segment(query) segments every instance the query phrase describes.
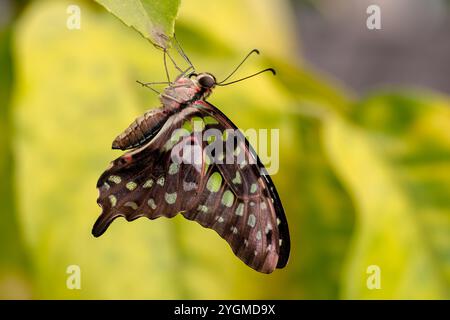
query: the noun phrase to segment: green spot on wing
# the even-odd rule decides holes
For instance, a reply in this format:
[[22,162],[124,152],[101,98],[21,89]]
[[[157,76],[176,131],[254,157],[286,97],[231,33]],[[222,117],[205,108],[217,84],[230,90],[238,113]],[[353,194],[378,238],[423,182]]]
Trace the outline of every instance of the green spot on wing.
[[218,122],[214,117],[210,116],[207,116],[203,118],[205,124],[207,125],[214,124],[218,124]]
[[117,202],[117,198],[113,195],[109,195],[109,197],[108,197],[110,201],[112,207],[115,207]]
[[205,174],[208,170],[208,169],[212,162],[211,158],[207,155],[205,155],[205,167],[204,172]]
[[224,130],[222,135],[222,139],[223,141],[227,141],[228,137],[228,129],[226,130]]
[[165,143],[164,148],[166,151],[172,149],[175,144],[179,142],[180,138],[183,137],[187,136],[191,133],[189,131],[183,128],[178,128],[180,129],[176,129],[172,134],[171,138]]
[[205,124],[202,118],[200,117],[193,117],[192,120],[193,126],[193,130],[196,132],[203,131],[205,127]]
[[253,228],[256,224],[256,219],[255,215],[251,214],[250,214],[248,218],[248,220],[247,224],[251,227]]
[[153,179],[148,179],[150,180],[147,180],[143,186],[143,188],[150,188],[152,187],[154,182]]
[[191,121],[187,120],[183,123],[182,128],[183,129],[187,131],[187,132],[192,133],[193,129],[193,127]]
[[215,135],[211,135],[207,137],[207,141],[209,145],[210,144],[215,141],[216,141],[216,137]]
[[227,190],[228,191],[225,191],[222,197],[222,201],[221,201],[223,205],[227,207],[231,207],[233,204],[234,199],[234,195],[231,191]]
[[132,208],[133,210],[137,210],[138,209],[138,205],[134,202],[126,202],[124,205],[124,206]]
[[238,208],[237,206],[235,214],[239,216],[242,216],[243,214],[244,207],[243,203],[239,203]]
[[175,203],[175,202],[177,198],[177,193],[175,192],[173,193],[166,193],[165,195],[165,199],[168,204],[172,204]]
[[232,183],[237,184],[241,184],[242,182],[240,173],[237,171],[236,170],[236,175],[234,179],[233,178]]
[[108,179],[110,181],[116,183],[114,184],[118,184],[121,183],[121,179],[120,177],[115,175],[111,175]]
[[134,191],[132,190],[136,189],[137,185],[135,182],[131,181],[126,184],[126,188],[131,191]]
[[222,177],[219,172],[214,172],[209,178],[206,186],[209,191],[212,192],[216,192],[220,189],[222,181]]
[[172,175],[177,173],[179,169],[179,164],[177,163],[172,163],[169,167],[169,175]]
[[157,207],[155,202],[153,198],[150,198],[147,202],[148,206],[154,210]]

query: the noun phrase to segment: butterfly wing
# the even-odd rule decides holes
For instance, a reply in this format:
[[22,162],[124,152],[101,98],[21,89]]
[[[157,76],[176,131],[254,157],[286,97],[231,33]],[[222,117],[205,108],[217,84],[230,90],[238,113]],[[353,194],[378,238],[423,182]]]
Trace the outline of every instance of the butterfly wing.
[[[93,232],[94,236],[100,236],[115,218],[122,216],[130,221],[142,216],[154,219],[161,216],[172,217],[179,213],[188,219],[196,221],[205,227],[212,228],[229,243],[234,253],[249,266],[260,272],[269,273],[286,265],[289,255],[290,246],[288,226],[280,200],[272,182],[251,146],[232,122],[215,107],[205,101],[197,101],[178,112],[171,115],[153,139],[145,145],[125,154],[111,163],[110,168],[103,173],[97,184],[100,194],[98,202],[102,209],[102,213],[94,225]],[[214,139],[205,139],[205,132],[218,132]],[[234,143],[231,151],[226,146],[232,139]],[[216,141],[216,146],[222,144],[223,148],[210,148]],[[231,129],[229,137],[225,136],[223,132]],[[230,139],[232,130],[236,134]]]
[[[232,122],[218,109],[206,101],[198,101],[194,104],[201,109],[206,129],[217,129],[221,134],[223,142],[222,155],[216,153],[212,161],[212,166],[207,172],[206,190],[201,190],[198,203],[213,212],[212,216],[199,210],[195,212],[187,212],[183,214],[186,218],[197,221],[202,225],[216,230],[230,245],[234,253],[249,266],[256,270],[267,273],[271,272],[276,268],[283,268],[287,263],[290,251],[290,239],[287,221],[282,205],[275,187],[263,164],[248,141]],[[218,172],[223,181],[220,189],[215,193],[207,189],[208,181]],[[224,135],[225,130],[228,134]]]

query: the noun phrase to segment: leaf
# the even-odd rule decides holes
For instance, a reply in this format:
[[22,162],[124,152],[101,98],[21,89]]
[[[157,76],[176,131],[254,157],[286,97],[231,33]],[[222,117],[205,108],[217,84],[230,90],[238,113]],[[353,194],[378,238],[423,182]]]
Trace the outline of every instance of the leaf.
[[[370,298],[397,299],[448,299],[450,284],[450,172],[450,106],[449,101],[428,95],[413,97],[400,94],[385,94],[370,98],[354,107],[352,123],[336,115],[330,116],[325,127],[324,138],[326,149],[337,172],[350,192],[355,204],[358,218],[343,282],[342,297],[351,299]],[[371,265],[377,265],[381,271],[381,289],[370,290],[367,285]]]
[[95,0],[113,14],[128,26],[133,27],[145,37],[158,47],[167,48],[169,45],[169,39],[174,35],[174,27],[175,21],[180,4],[180,0],[166,0],[162,1],[144,0],[133,0],[129,1],[111,0]]

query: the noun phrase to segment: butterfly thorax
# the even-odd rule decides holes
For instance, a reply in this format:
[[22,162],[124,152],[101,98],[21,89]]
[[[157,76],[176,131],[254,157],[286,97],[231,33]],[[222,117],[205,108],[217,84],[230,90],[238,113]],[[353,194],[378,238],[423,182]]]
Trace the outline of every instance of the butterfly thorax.
[[160,96],[160,100],[165,109],[176,109],[193,102],[197,100],[205,100],[211,93],[216,83],[214,76],[208,73],[201,73],[199,74],[192,74],[188,76],[181,75],[172,83],[168,86]]
[[216,84],[216,80],[214,76],[208,73],[203,73],[197,74],[193,73],[187,76],[183,75],[178,76],[175,81],[170,84],[160,95],[160,100],[163,106],[162,108],[154,109],[148,111],[144,114],[136,119],[113,141],[112,148],[124,150],[141,146],[155,136],[170,116],[179,111],[193,102],[199,100],[205,100],[211,94],[212,90]]

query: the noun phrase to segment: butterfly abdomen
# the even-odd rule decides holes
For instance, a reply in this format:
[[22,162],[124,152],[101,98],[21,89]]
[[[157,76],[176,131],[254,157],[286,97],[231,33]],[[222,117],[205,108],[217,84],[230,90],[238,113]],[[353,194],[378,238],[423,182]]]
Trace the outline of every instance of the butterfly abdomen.
[[147,112],[143,115],[139,117],[127,128],[119,135],[114,139],[112,146],[113,149],[118,149],[125,150],[140,146],[147,142],[157,134],[165,122],[172,113],[171,110],[159,108],[158,109],[154,109]]

